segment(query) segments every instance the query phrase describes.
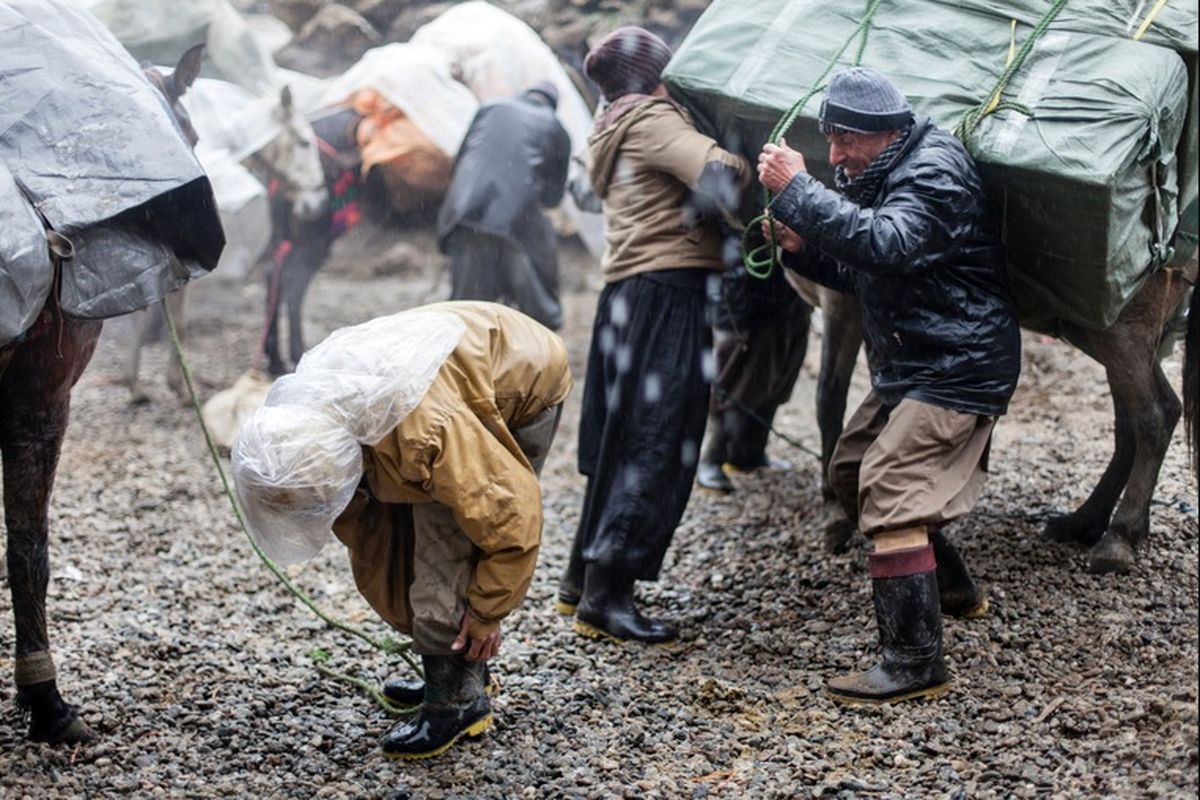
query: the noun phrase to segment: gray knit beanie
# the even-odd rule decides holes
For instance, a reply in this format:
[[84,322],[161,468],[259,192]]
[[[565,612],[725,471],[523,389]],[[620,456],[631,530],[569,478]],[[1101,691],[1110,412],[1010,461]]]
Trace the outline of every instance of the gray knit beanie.
[[843,131],[862,133],[871,133],[903,129],[909,126],[913,120],[913,112],[906,98],[892,81],[872,68],[854,67],[836,72],[830,81],[826,97],[821,106],[819,117],[821,133],[827,134]]

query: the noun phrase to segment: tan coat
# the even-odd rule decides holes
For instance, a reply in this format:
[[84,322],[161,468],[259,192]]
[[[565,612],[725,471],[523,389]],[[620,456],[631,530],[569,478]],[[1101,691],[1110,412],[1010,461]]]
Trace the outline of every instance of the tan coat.
[[350,550],[352,569],[360,592],[385,620],[403,632],[410,632],[412,615],[407,596],[412,577],[412,516],[409,504],[439,503],[451,509],[458,527],[481,551],[468,592],[473,637],[487,632],[522,601],[533,575],[543,527],[541,491],[536,473],[510,433],[565,399],[572,385],[566,351],[560,338],[525,315],[498,304],[475,302],[433,304],[426,309],[454,313],[466,322],[466,332],[421,403],[383,441],[364,449],[364,484],[336,522],[333,531]]
[[670,99],[627,94],[616,103],[630,105],[629,111],[613,106],[618,119],[589,138],[591,185],[603,202],[606,221],[606,248],[601,265],[603,279],[609,283],[650,271],[681,268],[723,269],[722,239],[716,227],[710,224],[686,226],[682,211],[707,164],[714,161],[735,168],[744,187],[751,174],[746,159],[720,148],[714,140],[698,132],[687,112]]

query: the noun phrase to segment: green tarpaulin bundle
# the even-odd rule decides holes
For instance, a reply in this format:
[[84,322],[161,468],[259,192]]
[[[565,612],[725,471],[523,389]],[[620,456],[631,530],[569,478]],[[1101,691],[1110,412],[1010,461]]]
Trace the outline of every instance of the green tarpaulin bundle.
[[[1004,89],[1000,99],[1023,106],[1032,116],[1002,104],[980,122],[970,142],[1004,231],[1019,310],[1025,323],[1050,330],[1056,318],[1095,328],[1108,328],[1163,253],[1178,216],[1181,175],[1190,175],[1193,195],[1197,161],[1181,135],[1188,117],[1189,83],[1183,56],[1150,40],[1195,51],[1195,12],[1161,17],[1175,26],[1133,42],[1122,28],[1131,14],[1095,13],[1095,26],[1084,31],[1089,15],[1081,6],[1112,8],[1112,0],[1076,2],[1064,25],[1049,25]],[[834,3],[827,0],[715,0],[678,50],[665,76],[673,94],[721,141],[753,159],[784,112],[827,79],[827,69],[863,19],[869,2]],[[956,127],[970,108],[988,107],[1012,53],[1019,50],[1050,3],[1031,0],[881,0],[867,27],[866,41],[854,40],[834,65],[835,69],[859,62],[891,76],[917,110],[948,129]],[[825,142],[815,125],[822,92],[808,101],[785,138],[804,153],[815,176],[831,181]]]

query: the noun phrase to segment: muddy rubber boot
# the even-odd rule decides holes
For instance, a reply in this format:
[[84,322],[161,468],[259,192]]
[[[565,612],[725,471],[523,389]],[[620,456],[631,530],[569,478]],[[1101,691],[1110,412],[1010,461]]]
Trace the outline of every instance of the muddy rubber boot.
[[[881,661],[869,670],[830,680],[826,687],[827,694],[835,701],[852,704],[879,704],[940,695],[949,689],[943,657],[941,616],[936,573],[933,562],[932,545],[919,550],[928,551],[926,569],[894,577],[880,576],[893,570],[879,568],[876,560],[891,557],[894,566],[897,553],[872,556],[873,595],[881,645]],[[899,551],[899,555],[916,555],[917,551]]]
[[966,619],[976,619],[985,616],[989,609],[989,602],[985,594],[973,580],[962,558],[954,546],[939,529],[930,534],[930,540],[933,547],[937,566],[936,571],[940,602],[942,613],[949,616]]
[[727,494],[735,491],[735,487],[720,463],[702,461],[698,466],[695,479],[697,484],[703,488]]
[[653,644],[668,644],[677,637],[677,629],[669,623],[650,619],[641,614],[634,604],[634,580],[626,570],[618,569],[593,564],[588,567],[584,594],[576,610],[575,631],[590,638],[605,638],[617,641],[633,640]]
[[479,737],[492,725],[493,719],[490,701],[484,690],[484,662],[468,663],[459,655],[446,656],[422,656],[426,678],[424,700],[414,716],[399,723],[382,738],[381,749],[388,758],[409,760],[431,758],[446,751],[463,736]]
[[[425,693],[425,681],[417,677],[391,678],[383,683],[382,691],[385,697],[398,705],[405,706],[418,706],[423,702]],[[499,683],[492,675],[490,669],[485,661],[483,676],[484,690],[489,697],[495,697],[499,690]]]

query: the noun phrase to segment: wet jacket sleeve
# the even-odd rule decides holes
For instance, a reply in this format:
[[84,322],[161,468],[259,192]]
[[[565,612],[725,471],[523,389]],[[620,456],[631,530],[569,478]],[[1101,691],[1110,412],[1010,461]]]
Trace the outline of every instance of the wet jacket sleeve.
[[875,208],[863,208],[826,187],[806,173],[799,174],[772,202],[771,209],[776,216],[824,254],[853,269],[872,275],[891,276],[915,274],[940,261],[929,256],[944,253],[953,247],[953,222],[957,217],[956,208],[968,207],[974,202],[954,172],[935,158],[913,164],[898,182],[887,187],[885,203]]
[[437,442],[421,461],[426,465],[425,488],[432,500],[450,508],[460,529],[482,552],[467,594],[472,618],[471,635],[477,638],[496,628],[501,620],[523,600],[535,570],[543,524],[541,490],[535,473],[496,439],[469,408],[463,406],[448,414]]
[[826,287],[847,294],[856,294],[853,276],[849,270],[828,256],[820,252],[814,247],[806,244],[797,254],[782,250],[780,261],[785,268]]
[[[745,159],[720,147],[713,139],[701,133],[677,110],[665,103],[660,108],[645,116],[635,127],[637,149],[641,152],[647,167],[668,173],[692,190],[709,189],[712,174],[725,174],[733,184],[733,188],[739,190],[748,184],[751,169]],[[700,185],[703,176],[705,187]]]

